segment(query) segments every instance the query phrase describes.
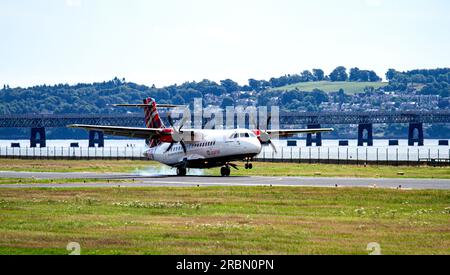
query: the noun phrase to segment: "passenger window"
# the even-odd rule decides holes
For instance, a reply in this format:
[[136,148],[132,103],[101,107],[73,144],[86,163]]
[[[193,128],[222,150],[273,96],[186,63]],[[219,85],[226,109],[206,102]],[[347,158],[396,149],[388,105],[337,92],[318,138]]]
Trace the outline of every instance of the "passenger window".
[[248,138],[250,137],[248,133],[245,133],[245,137]]

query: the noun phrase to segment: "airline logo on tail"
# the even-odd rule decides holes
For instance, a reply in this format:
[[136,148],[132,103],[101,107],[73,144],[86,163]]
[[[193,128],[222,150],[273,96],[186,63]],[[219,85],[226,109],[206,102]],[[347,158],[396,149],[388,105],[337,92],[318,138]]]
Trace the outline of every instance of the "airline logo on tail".
[[161,120],[159,114],[157,110],[157,105],[155,100],[151,98],[143,99],[143,103],[151,106],[148,106],[144,107],[145,119],[146,127],[156,129],[165,128],[164,124]]

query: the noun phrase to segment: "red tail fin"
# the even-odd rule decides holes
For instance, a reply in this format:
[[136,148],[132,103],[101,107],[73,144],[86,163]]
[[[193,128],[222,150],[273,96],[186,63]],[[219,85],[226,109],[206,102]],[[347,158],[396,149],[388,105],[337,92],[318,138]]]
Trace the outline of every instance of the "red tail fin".
[[156,104],[155,100],[151,98],[148,98],[143,100],[143,104],[147,104],[152,105],[144,108],[145,117],[145,121],[147,128],[165,128],[165,126],[161,119],[157,110]]

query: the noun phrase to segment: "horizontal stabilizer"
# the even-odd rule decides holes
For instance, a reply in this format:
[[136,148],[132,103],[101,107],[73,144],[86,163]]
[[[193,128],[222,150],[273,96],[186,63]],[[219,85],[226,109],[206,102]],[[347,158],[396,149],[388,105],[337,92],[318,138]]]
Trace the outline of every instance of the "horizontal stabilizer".
[[156,135],[165,135],[164,129],[139,128],[131,127],[111,126],[91,125],[74,124],[66,126],[69,128],[77,128],[84,129],[90,131],[99,131],[103,132],[107,135],[120,136],[125,137],[138,138],[147,139],[151,138]]

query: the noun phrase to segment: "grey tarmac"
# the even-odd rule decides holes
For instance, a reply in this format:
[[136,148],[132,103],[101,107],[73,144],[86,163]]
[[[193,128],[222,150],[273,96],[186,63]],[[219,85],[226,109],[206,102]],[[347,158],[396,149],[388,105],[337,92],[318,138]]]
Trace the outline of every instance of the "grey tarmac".
[[[0,184],[0,188],[65,188],[104,187],[143,187],[191,187],[200,186],[204,187],[209,186],[279,186],[302,187],[347,187],[390,188],[413,189],[431,189],[450,190],[450,179],[400,179],[378,178],[334,178],[312,177],[227,177],[205,176],[191,176],[181,177],[162,175],[142,176],[134,174],[118,173],[63,173],[41,172],[0,172],[0,178],[23,178],[46,179],[52,179],[56,183],[34,184]],[[101,181],[93,183],[58,183],[58,179],[96,179]],[[114,180],[126,180],[123,182],[114,182]]]

